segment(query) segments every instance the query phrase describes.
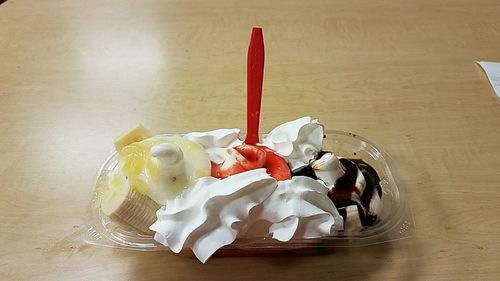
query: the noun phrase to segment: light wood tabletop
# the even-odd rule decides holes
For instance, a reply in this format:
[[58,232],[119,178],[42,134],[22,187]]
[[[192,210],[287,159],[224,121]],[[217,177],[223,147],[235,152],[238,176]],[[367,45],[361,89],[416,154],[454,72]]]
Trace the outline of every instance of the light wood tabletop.
[[[43,1],[11,0],[0,5],[0,173],[1,182],[0,211],[0,280],[7,280],[419,280],[500,280],[500,226],[499,205],[500,199],[500,103],[475,60],[500,61],[500,2],[495,0],[349,1],[267,1],[175,0]],[[86,245],[81,239],[97,170],[112,148],[115,137],[139,122],[155,132],[183,132],[245,126],[246,55],[251,28],[254,24],[263,27],[266,45],[266,61],[261,130],[266,131],[283,122],[309,115],[319,118],[326,128],[354,132],[378,144],[392,156],[413,212],[416,230],[412,238],[360,248],[340,248],[327,255],[238,257],[216,257],[203,264],[195,259],[177,256],[169,252],[144,252]]]

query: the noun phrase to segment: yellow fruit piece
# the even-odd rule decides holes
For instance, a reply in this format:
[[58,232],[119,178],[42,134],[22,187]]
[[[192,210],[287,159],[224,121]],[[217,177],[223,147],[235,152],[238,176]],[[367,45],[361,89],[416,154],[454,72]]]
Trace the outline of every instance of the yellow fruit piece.
[[198,170],[196,171],[195,172],[193,176],[195,180],[196,179],[207,176],[210,176],[210,172],[207,170]]
[[118,175],[115,175],[111,181],[111,186],[118,186],[122,184],[123,184],[122,177]]
[[137,177],[144,169],[144,157],[136,156],[132,157],[127,157],[124,162],[124,165],[122,169],[123,173],[128,177]]
[[[163,136],[159,135],[129,144],[121,148],[118,152],[121,164],[121,171],[125,177],[123,180],[128,181],[133,190],[144,195],[147,195],[158,203],[164,202],[166,199],[173,198],[179,194],[187,187],[194,184],[198,178],[210,175],[210,162],[208,154],[202,145],[192,141],[186,140],[179,136]],[[184,173],[181,178],[170,182],[163,182],[161,179],[161,173],[158,160],[151,156],[151,150],[154,146],[165,143],[171,143],[179,146],[183,153]]]
[[153,160],[150,154],[151,149],[154,145],[165,142],[161,140],[147,139],[142,141],[133,143],[126,146],[122,148],[119,152],[119,157],[123,164],[122,171],[127,177],[132,178],[138,177],[142,173],[147,169],[148,174],[153,178],[151,179],[157,180],[159,176],[157,165]]
[[156,218],[155,212],[161,207],[146,196],[138,192],[144,189],[142,182],[136,182],[134,188],[131,187],[121,172],[113,175],[102,195],[102,200],[99,200],[101,212],[114,221],[119,224],[125,223],[145,233],[151,233],[149,226],[155,222]]
[[119,137],[115,140],[114,145],[117,151],[119,152],[125,147],[130,144],[138,142],[146,139],[152,136],[152,134],[145,128],[141,125],[139,125],[126,132]]
[[109,200],[121,192],[121,190],[125,187],[123,187],[125,183],[124,183],[122,179],[119,175],[115,175],[112,180],[111,179],[110,185],[106,193],[105,192],[104,200]]
[[169,138],[169,141],[179,146],[184,154],[184,159],[185,171],[187,179],[190,185],[194,184],[197,179],[206,176],[210,176],[210,161],[207,153],[205,149],[201,144],[191,141],[183,139],[177,136]]
[[146,195],[148,194],[148,185],[142,179],[136,178],[129,178],[129,182],[132,188],[134,189],[141,194]]
[[132,188],[141,194],[148,195],[148,183],[144,180],[145,172],[155,181],[159,179],[159,173],[157,165],[154,161],[150,154],[151,148],[157,144],[166,142],[165,140],[157,139],[145,139],[145,140],[134,142],[123,147],[119,152],[119,158],[123,164],[122,169],[123,174],[127,177],[129,183]]
[[149,160],[147,163],[147,167],[148,173],[150,176],[154,181],[158,181],[159,177],[159,172],[157,164],[151,159],[149,159]]

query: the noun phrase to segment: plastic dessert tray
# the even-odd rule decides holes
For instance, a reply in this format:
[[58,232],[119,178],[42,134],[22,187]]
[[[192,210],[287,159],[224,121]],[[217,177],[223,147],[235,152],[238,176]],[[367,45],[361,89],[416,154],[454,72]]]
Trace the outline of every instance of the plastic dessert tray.
[[[332,130],[326,130],[323,146],[323,150],[334,152],[339,157],[362,159],[373,167],[380,176],[380,184],[382,188],[382,210],[375,225],[366,228],[361,231],[348,233],[340,231],[332,236],[310,239],[296,239],[285,242],[280,242],[269,237],[249,237],[238,239],[233,243],[218,250],[225,252],[233,250],[247,250],[261,252],[258,250],[289,250],[305,248],[315,248],[361,246],[386,242],[410,237],[414,230],[414,223],[411,211],[407,202],[406,193],[400,182],[395,179],[396,175],[389,156],[380,148],[371,142],[355,134]],[[92,193],[87,230],[84,238],[87,243],[113,247],[141,250],[167,250],[169,249],[154,240],[152,234],[144,234],[137,231],[132,227],[115,222],[104,215],[100,208],[100,203],[107,178],[111,171],[117,167],[117,152],[113,152],[104,162],[98,173],[95,189]]]

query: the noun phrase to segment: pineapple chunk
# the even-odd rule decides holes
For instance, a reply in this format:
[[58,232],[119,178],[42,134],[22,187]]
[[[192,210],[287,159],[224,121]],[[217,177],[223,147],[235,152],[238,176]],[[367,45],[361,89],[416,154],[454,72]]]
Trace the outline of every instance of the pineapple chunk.
[[148,138],[152,136],[152,134],[145,128],[141,125],[138,125],[130,130],[123,134],[115,140],[114,145],[117,151],[120,152],[122,148],[130,144],[141,141]]
[[[122,164],[121,171],[130,185],[136,192],[148,196],[159,204],[164,204],[167,199],[173,198],[181,193],[186,187],[194,185],[198,178],[210,175],[210,162],[208,154],[202,145],[185,139],[179,136],[155,136],[150,138],[127,145],[119,151],[119,159]],[[168,143],[174,144],[179,147],[183,154],[183,164],[182,168],[183,172],[182,176],[171,182],[166,182],[161,180],[161,176],[162,172],[159,168],[157,159],[151,155],[151,150],[154,146]]]

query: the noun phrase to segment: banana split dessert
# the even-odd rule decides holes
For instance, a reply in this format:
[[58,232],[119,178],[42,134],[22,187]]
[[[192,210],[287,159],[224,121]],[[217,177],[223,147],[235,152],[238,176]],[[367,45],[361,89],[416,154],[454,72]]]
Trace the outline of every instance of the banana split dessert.
[[297,238],[315,238],[349,232],[361,231],[377,222],[382,193],[376,171],[360,159],[343,158],[323,149],[324,130],[322,125],[310,117],[304,117],[283,124],[272,130],[260,143],[253,145],[246,144],[239,136],[239,129],[222,129],[205,132],[195,132],[182,135],[153,135],[140,125],[115,140],[119,163],[108,178],[107,188],[101,202],[101,211],[112,219],[132,226],[142,233],[154,233],[154,239],[176,252],[189,247],[203,263],[218,249],[242,237],[254,237],[271,238],[284,242]]
[[360,232],[377,223],[382,208],[380,179],[375,169],[361,159],[345,158],[323,148],[325,134],[323,125],[311,117],[303,117],[277,126],[266,135],[258,134],[259,127],[264,61],[263,30],[254,27],[248,52],[247,71],[247,125],[245,138],[240,137],[240,129],[220,129],[203,132],[194,132],[181,135],[154,135],[142,126],[135,127],[115,140],[115,148],[118,155],[118,162],[105,178],[104,189],[100,202],[100,212],[113,221],[133,227],[140,233],[153,236],[155,240],[177,254],[184,249],[191,249],[197,258],[204,263],[219,249],[234,242],[238,239],[259,238],[289,243],[295,239],[318,238]]

